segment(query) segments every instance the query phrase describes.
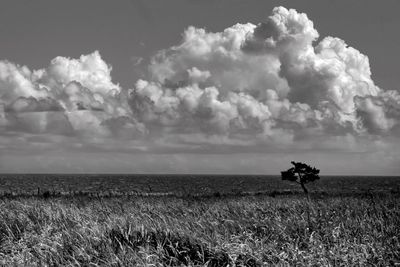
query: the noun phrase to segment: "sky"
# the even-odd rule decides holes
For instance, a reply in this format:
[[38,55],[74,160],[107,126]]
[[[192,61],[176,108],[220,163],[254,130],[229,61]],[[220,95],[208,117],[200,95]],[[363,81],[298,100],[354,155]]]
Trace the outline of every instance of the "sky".
[[303,161],[320,168],[322,174],[345,175],[397,175],[399,171],[400,103],[399,87],[400,37],[397,33],[400,25],[399,1],[326,1],[196,0],[64,1],[42,0],[32,1],[4,0],[0,12],[0,173],[94,172],[99,173],[179,173],[277,174],[288,167],[291,160]]

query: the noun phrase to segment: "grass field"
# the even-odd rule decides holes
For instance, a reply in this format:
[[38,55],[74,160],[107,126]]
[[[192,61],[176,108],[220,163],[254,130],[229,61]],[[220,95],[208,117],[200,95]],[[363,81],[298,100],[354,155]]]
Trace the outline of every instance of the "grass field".
[[0,201],[0,264],[7,266],[211,266],[267,266],[272,265],[333,266],[366,265],[385,266],[400,264],[400,224],[399,191],[387,193],[372,192],[355,195],[342,194],[314,194],[309,203],[302,194],[270,196],[266,195],[191,197],[114,197],[102,198],[82,196],[68,197],[3,197]]

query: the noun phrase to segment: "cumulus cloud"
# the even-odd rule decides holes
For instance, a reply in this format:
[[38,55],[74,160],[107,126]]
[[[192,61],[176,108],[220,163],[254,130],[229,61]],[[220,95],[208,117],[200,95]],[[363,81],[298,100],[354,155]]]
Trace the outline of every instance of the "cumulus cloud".
[[280,140],[287,145],[297,140],[304,140],[318,136],[350,136],[362,137],[386,133],[398,128],[399,116],[399,95],[394,91],[390,93],[382,90],[372,80],[368,57],[354,48],[348,46],[343,40],[329,36],[316,43],[319,35],[308,15],[277,6],[265,21],[257,25],[249,24],[237,24],[220,32],[214,33],[190,26],[184,33],[181,43],[168,49],[160,51],[152,60],[150,65],[151,81],[139,80],[132,95],[131,107],[143,122],[162,127],[174,127],[188,131],[224,135],[234,138],[250,138],[272,142]]
[[[122,90],[119,85],[112,82],[111,75],[111,68],[101,57],[98,51],[91,54],[82,56],[78,59],[59,57],[53,59],[47,68],[33,71],[24,66],[20,66],[7,61],[0,61],[0,89],[1,123],[4,131],[18,131],[34,133],[53,133],[67,135],[75,135],[113,137],[115,132],[120,132],[112,129],[112,121],[117,120],[121,129],[131,129],[135,136],[146,131],[145,127],[134,119],[127,100],[127,91]],[[129,120],[122,119],[129,116]]]
[[45,69],[35,70],[6,61],[0,61],[0,130],[5,131],[15,131],[99,137],[112,137],[125,140],[145,137],[153,140],[154,145],[171,142],[193,148],[204,144],[217,149],[219,145],[266,147],[315,149],[316,145],[323,149],[347,142],[353,149],[358,139],[382,138],[399,135],[400,97],[398,91],[386,91],[379,88],[372,79],[368,57],[338,38],[328,36],[321,39],[308,15],[278,6],[264,22],[257,24],[237,24],[220,32],[211,32],[191,26],[186,29],[179,44],[159,52],[150,60],[148,80],[139,79],[130,90],[122,88],[111,79],[112,68],[101,57],[97,51],[76,59],[56,56]]
[[400,113],[400,94],[396,91],[385,91],[380,93],[376,96],[369,95],[363,97],[359,96],[355,97],[354,101],[356,106],[356,110],[357,114],[366,130],[372,133],[379,134],[383,134],[392,131],[397,131],[398,134],[400,125],[399,123]]
[[45,84],[54,85],[66,85],[71,82],[76,81],[84,87],[89,88],[91,92],[103,94],[117,93],[121,90],[118,84],[113,84],[111,77],[111,72],[112,68],[102,59],[98,51],[96,51],[88,55],[83,55],[78,59],[74,59],[62,57],[57,57],[52,60],[48,68],[37,72],[40,80],[44,81]]
[[4,103],[8,103],[15,100],[19,97],[32,97],[39,98],[47,96],[47,91],[35,85],[32,79],[33,73],[25,66],[19,66],[7,61],[0,61],[0,84],[1,92],[0,90],[1,101]]

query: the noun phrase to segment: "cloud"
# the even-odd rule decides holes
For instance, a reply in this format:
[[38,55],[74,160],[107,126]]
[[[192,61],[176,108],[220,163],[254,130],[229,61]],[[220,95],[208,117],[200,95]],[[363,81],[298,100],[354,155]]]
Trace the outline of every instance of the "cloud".
[[[19,131],[31,133],[54,133],[64,135],[78,135],[98,137],[120,137],[119,130],[111,129],[113,120],[119,121],[118,125],[122,129],[132,129],[134,136],[138,136],[138,132],[145,133],[145,127],[134,119],[127,98],[128,90],[122,90],[119,85],[112,82],[111,73],[111,67],[101,58],[100,53],[96,51],[91,54],[82,56],[78,59],[73,59],[62,57],[55,57],[47,68],[33,71],[24,66],[20,66],[7,61],[0,61],[0,91],[1,123],[4,132],[11,131]],[[124,120],[127,116],[130,120]]]
[[14,101],[19,97],[32,97],[39,98],[48,96],[46,90],[35,85],[32,79],[33,73],[25,66],[19,66],[7,61],[0,61],[0,95],[2,103],[8,103]]
[[364,143],[399,137],[400,97],[398,91],[386,91],[378,87],[372,79],[368,57],[338,38],[328,37],[321,38],[313,23],[306,15],[295,10],[277,7],[265,21],[256,25],[251,23],[234,25],[220,32],[211,32],[191,26],[185,30],[180,43],[157,53],[149,62],[147,80],[141,78],[129,89],[120,87],[111,77],[112,67],[105,62],[97,51],[79,58],[55,57],[46,68],[35,70],[6,61],[0,61],[0,128],[2,132],[19,132],[35,134],[52,134],[90,138],[107,138],[119,140],[141,140],[154,151],[164,151],[163,148],[193,151],[226,149],[224,151],[262,150],[266,151],[291,150],[324,150],[338,147],[342,150],[362,148]]
[[358,116],[361,120],[362,125],[364,126],[367,131],[376,134],[383,134],[391,131],[395,133],[399,134],[400,124],[399,117],[400,119],[400,94],[396,91],[384,91],[386,92],[381,92],[376,96],[372,96],[370,95],[362,97],[358,96],[354,99]]
[[11,113],[7,113],[6,117],[7,121],[7,126],[6,131],[19,132],[37,134],[59,134],[67,136],[74,134],[74,129],[71,124],[66,115],[62,112],[41,111],[43,112],[33,112]]
[[237,24],[220,32],[214,33],[190,26],[184,33],[181,43],[168,49],[160,51],[152,60],[149,68],[152,80],[138,80],[131,102],[131,106],[145,123],[162,127],[171,126],[193,132],[223,135],[233,138],[250,138],[275,143],[279,140],[289,145],[297,141],[320,136],[352,136],[363,138],[369,134],[373,135],[386,133],[398,128],[399,104],[397,93],[387,93],[378,87],[372,80],[368,57],[338,38],[326,37],[317,43],[319,35],[308,15],[277,6],[266,21],[257,25],[249,24]]
[[243,49],[249,52],[259,53],[261,51],[268,53],[277,53],[281,52],[305,50],[320,36],[315,28],[312,21],[308,19],[307,15],[303,13],[299,13],[293,9],[289,10],[283,7],[274,8],[271,16],[265,22],[258,24],[246,39],[244,44]]
[[66,85],[74,81],[89,89],[92,93],[109,94],[117,94],[121,89],[118,84],[113,84],[111,77],[111,72],[112,68],[102,59],[99,52],[96,51],[88,55],[83,55],[78,59],[74,59],[63,57],[57,57],[53,59],[47,69],[45,70],[38,71],[39,81],[49,85]]
[[23,112],[30,112],[51,111],[59,111],[63,110],[62,106],[55,100],[51,98],[41,98],[37,99],[31,96],[29,97],[24,97],[20,96],[16,100],[12,102],[6,107],[5,111],[10,112],[20,113]]

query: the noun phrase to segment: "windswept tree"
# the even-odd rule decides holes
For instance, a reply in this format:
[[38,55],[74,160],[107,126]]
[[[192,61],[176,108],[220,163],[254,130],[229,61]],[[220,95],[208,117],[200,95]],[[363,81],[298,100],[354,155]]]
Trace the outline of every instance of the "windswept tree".
[[307,196],[308,198],[308,191],[305,185],[306,184],[310,182],[314,182],[316,180],[320,179],[319,174],[320,170],[310,166],[304,163],[291,161],[292,165],[294,165],[295,166],[291,168],[286,171],[282,171],[281,174],[282,180],[286,180],[300,184],[304,192]]

